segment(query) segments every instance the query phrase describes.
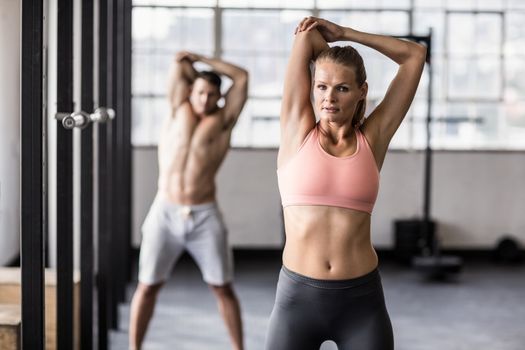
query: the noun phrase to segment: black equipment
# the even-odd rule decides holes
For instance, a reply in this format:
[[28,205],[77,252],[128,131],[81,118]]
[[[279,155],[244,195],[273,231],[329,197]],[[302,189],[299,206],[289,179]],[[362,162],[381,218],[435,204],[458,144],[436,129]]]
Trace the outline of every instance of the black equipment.
[[442,279],[446,277],[450,274],[460,273],[463,262],[460,257],[441,254],[440,243],[436,233],[437,223],[430,219],[431,172],[432,159],[431,136],[432,78],[431,51],[431,46],[432,30],[428,36],[407,36],[406,38],[426,44],[427,48],[427,54],[426,61],[429,78],[428,83],[426,129],[426,145],[425,152],[423,218],[412,220],[400,220],[395,222],[395,231],[396,253],[397,256],[407,261],[411,260],[412,264],[415,269],[424,273],[430,278],[437,279]]

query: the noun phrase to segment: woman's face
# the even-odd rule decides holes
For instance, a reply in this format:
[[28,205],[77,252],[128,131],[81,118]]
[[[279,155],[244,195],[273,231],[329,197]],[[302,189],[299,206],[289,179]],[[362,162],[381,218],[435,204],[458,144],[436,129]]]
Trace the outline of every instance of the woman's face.
[[341,123],[351,123],[358,103],[362,99],[366,98],[367,88],[366,83],[359,87],[356,79],[355,72],[353,68],[327,60],[323,60],[316,63],[313,85],[314,107],[317,115],[322,119],[326,119],[329,121]]

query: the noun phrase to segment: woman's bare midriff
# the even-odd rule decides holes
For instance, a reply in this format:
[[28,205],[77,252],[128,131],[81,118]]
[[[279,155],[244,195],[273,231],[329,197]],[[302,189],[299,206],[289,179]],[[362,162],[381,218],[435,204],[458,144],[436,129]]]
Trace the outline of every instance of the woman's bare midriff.
[[364,275],[375,269],[378,263],[377,255],[371,243],[370,232],[370,214],[350,209],[322,206],[295,206],[284,207],[286,242],[283,254],[283,263],[285,267],[292,271],[312,278],[330,280],[350,279]]

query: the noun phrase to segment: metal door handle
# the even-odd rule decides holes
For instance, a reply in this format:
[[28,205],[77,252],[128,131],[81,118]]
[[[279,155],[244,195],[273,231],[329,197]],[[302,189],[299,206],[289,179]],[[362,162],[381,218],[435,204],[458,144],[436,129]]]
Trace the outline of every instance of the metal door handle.
[[115,112],[112,108],[100,107],[99,106],[90,116],[90,120],[93,122],[100,122],[104,123],[108,120],[113,120],[115,117]]
[[62,121],[62,125],[63,125],[65,129],[72,129],[76,127],[81,129],[86,127],[90,122],[94,122],[105,123],[106,121],[114,119],[115,115],[115,111],[111,108],[99,107],[91,114],[81,111],[74,112],[70,114],[68,113],[56,113],[55,118]]
[[[68,115],[67,114],[62,116],[61,121],[62,119],[62,125],[63,125],[65,129],[72,129],[76,127],[81,128],[83,128],[88,125],[90,120],[89,118],[89,114],[86,113],[82,111],[77,111],[79,112],[75,112]],[[57,119],[61,120],[60,119],[58,115],[58,112],[57,114]]]

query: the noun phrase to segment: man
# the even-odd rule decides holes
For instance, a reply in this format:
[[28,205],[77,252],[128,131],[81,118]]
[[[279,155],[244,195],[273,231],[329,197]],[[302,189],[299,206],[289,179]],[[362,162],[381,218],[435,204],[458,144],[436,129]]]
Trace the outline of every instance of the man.
[[[215,176],[228,150],[232,131],[247,98],[248,74],[244,69],[223,61],[188,52],[181,52],[176,55],[170,73],[169,96],[171,107],[171,116],[163,126],[158,147],[159,171],[158,192],[142,227],[143,237],[139,262],[139,283],[132,300],[129,331],[130,349],[140,349],[149,322],[152,316],[158,293],[170,273],[173,266],[184,250],[188,251],[199,267],[205,281],[217,297],[218,307],[228,330],[234,349],[243,349],[242,325],[238,300],[232,288],[233,268],[232,253],[227,240],[227,233],[216,200]],[[221,78],[218,74],[228,76],[233,83],[225,95],[223,107],[219,107]],[[198,61],[210,66],[214,71],[197,72],[192,65]]]

